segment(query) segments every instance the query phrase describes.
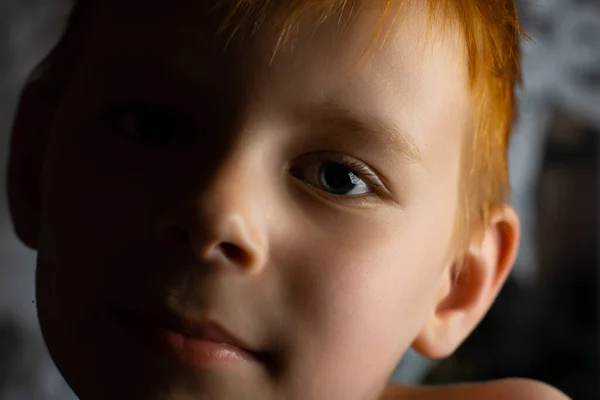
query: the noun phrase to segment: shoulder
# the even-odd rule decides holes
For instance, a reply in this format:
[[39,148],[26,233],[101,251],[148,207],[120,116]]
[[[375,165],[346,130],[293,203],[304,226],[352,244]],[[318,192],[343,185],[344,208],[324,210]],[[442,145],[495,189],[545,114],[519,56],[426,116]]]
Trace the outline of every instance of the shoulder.
[[518,378],[511,378],[487,382],[476,385],[473,390],[482,395],[485,394],[489,400],[496,399],[500,400],[504,399],[525,400],[571,400],[568,396],[561,392],[557,389],[547,384],[534,380]]
[[380,400],[459,400],[467,400],[471,399],[476,400],[482,399],[491,400],[571,400],[570,398],[552,386],[534,380],[517,378],[512,378],[493,381],[477,383],[467,383],[443,386],[428,386],[410,387],[395,385],[390,385]]

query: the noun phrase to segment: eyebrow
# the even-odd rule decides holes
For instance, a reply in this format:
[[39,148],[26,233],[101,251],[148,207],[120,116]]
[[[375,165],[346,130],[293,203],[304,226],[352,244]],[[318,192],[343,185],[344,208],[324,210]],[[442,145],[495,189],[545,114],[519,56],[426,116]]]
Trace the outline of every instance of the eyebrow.
[[350,110],[335,103],[326,103],[313,107],[309,107],[300,112],[300,121],[304,121],[308,120],[318,126],[325,126],[349,134],[355,139],[370,144],[375,143],[397,155],[417,164],[423,164],[423,156],[413,139],[388,119],[377,115],[357,115]]
[[[390,120],[378,115],[360,115],[335,102],[326,102],[321,104],[296,109],[296,115],[299,121],[308,121],[314,125],[323,127],[350,135],[353,139],[371,145],[375,144],[399,157],[404,158],[416,164],[423,164],[422,154],[412,138]],[[139,76],[141,71],[163,77],[167,76],[186,82],[193,81],[182,69],[170,66],[151,56],[142,56],[136,53],[125,55],[120,54],[103,59],[100,63],[102,71],[116,71],[120,73],[129,70],[135,70]]]

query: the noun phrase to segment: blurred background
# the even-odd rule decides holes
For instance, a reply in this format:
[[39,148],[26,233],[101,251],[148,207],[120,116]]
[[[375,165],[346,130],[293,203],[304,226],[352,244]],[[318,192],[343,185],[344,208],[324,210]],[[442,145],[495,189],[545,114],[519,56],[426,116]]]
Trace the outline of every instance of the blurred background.
[[[485,380],[518,376],[547,381],[577,400],[600,400],[599,336],[598,192],[598,140],[600,132],[600,0],[520,0],[520,8],[524,24],[533,40],[522,43],[524,87],[520,92],[520,114],[510,153],[511,183],[514,192],[512,200],[523,221],[523,242],[515,270],[487,317],[453,357],[440,362],[430,362],[411,352],[403,359],[394,375],[396,381],[408,383],[444,383]],[[49,359],[37,324],[34,300],[34,276],[35,254],[17,242],[10,225],[5,195],[5,170],[9,133],[20,89],[30,70],[56,41],[67,11],[49,0],[1,0],[0,8],[0,400],[71,400],[75,399]]]

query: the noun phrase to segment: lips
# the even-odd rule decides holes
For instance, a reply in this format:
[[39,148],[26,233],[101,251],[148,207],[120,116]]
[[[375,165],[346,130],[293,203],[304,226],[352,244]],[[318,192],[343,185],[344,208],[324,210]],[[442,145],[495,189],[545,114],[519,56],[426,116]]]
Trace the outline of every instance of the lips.
[[112,308],[111,312],[125,329],[129,335],[163,357],[195,367],[201,367],[228,362],[238,362],[242,361],[251,362],[259,361],[262,357],[260,353],[251,349],[249,345],[234,336],[216,322],[207,320],[195,320],[179,315],[174,312],[162,310],[152,313],[127,311]]

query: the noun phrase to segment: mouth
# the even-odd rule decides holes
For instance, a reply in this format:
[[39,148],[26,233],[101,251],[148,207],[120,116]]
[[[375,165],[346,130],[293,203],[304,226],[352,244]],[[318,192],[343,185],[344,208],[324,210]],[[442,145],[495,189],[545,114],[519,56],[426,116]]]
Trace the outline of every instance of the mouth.
[[171,312],[158,312],[152,315],[111,308],[110,312],[128,336],[155,354],[164,359],[196,368],[201,368],[232,363],[256,363],[262,361],[263,355],[259,352],[252,350],[244,343],[228,332],[216,322],[204,320],[200,321],[193,320]]

